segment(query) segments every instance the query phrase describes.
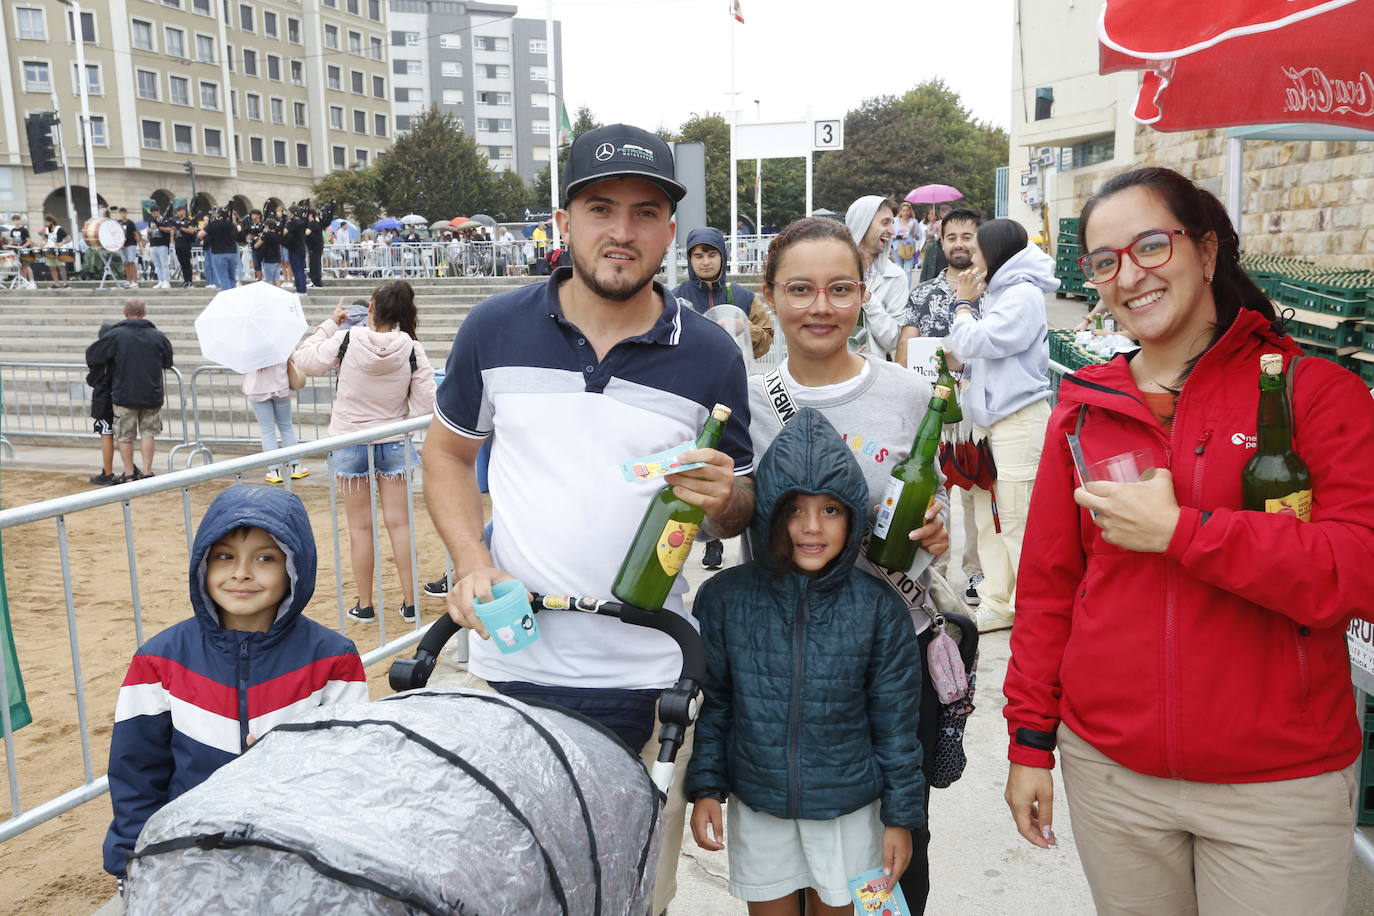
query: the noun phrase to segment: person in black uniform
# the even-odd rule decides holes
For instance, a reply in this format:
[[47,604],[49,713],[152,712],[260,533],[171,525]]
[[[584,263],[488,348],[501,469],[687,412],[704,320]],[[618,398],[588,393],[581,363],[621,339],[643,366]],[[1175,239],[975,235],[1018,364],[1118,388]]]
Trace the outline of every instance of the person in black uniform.
[[170,289],[170,265],[171,245],[174,228],[172,219],[162,215],[161,206],[155,203],[149,209],[147,232],[150,249],[157,281],[154,288],[159,289]]
[[193,283],[192,250],[195,244],[198,231],[194,222],[189,218],[185,204],[175,207],[175,212],[171,221],[174,243],[174,248],[179,265],[182,278],[182,288],[191,288]]
[[276,285],[281,276],[281,251],[282,241],[281,226],[277,220],[269,219],[262,226],[254,241],[254,258],[261,266],[264,281]]
[[131,289],[138,289],[138,261],[137,257],[140,246],[140,238],[136,223],[128,218],[128,210],[122,206],[118,211],[118,222],[124,230],[124,240],[121,252],[126,280],[121,286]]
[[305,215],[299,207],[292,207],[286,224],[285,237],[285,245],[296,292],[300,294],[306,293],[307,222]]
[[247,216],[240,223],[240,231],[243,242],[250,249],[255,280],[264,280],[263,262],[260,251],[256,244],[264,228],[264,216],[261,210],[252,209]]
[[309,279],[310,285],[316,288],[322,288],[322,259],[324,244],[324,225],[321,221],[321,216],[319,212],[311,208],[307,211],[306,220],[307,225],[306,234]]
[[237,288],[241,266],[238,249],[238,231],[229,211],[221,207],[200,233],[205,251],[208,285],[223,289]]

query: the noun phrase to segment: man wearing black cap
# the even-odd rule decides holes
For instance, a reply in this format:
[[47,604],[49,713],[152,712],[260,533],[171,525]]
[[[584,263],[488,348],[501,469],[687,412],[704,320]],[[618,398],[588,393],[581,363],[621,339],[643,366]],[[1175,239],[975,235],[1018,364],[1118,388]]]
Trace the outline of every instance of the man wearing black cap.
[[170,218],[164,217],[159,204],[154,203],[148,208],[149,216],[147,227],[148,242],[153,261],[157,282],[154,289],[170,289],[170,262],[173,222]]
[[[729,334],[674,297],[653,279],[675,232],[673,209],[687,191],[675,178],[672,152],[662,139],[637,127],[612,125],[578,135],[570,151],[557,224],[569,247],[571,264],[556,268],[547,282],[502,293],[477,306],[459,327],[423,453],[430,512],[454,562],[456,580],[448,591],[449,614],[481,637],[470,641],[469,684],[489,683],[502,694],[576,709],[614,731],[633,751],[652,756],[657,694],[675,681],[681,661],[674,643],[659,633],[595,615],[555,613],[540,616],[541,639],[514,654],[500,654],[472,610],[473,596],[486,601],[493,583],[514,577],[534,592],[608,597],[622,558],[648,504],[665,481],[707,514],[704,536],[731,537],[743,531],[754,509],[745,367]],[[706,466],[659,480],[625,483],[618,465],[691,441],[718,402],[733,410],[719,449],[687,450],[681,460]],[[679,782],[670,797],[653,912],[661,913],[673,895],[684,805]],[[494,436],[488,478],[494,515],[490,548],[483,543],[483,509],[474,472],[478,452],[487,436]],[[684,616],[685,580],[679,579],[663,610]],[[690,755],[690,736],[678,762]]]
[[175,209],[171,225],[174,243],[174,250],[180,267],[183,288],[190,288],[193,284],[192,252],[197,236],[197,228],[195,222],[189,218],[186,206],[180,203]]

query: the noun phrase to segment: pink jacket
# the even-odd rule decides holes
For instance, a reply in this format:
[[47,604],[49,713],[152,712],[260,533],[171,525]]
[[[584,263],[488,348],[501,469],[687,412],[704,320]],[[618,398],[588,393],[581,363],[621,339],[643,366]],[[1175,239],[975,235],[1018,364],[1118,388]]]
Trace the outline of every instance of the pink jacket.
[[251,401],[258,402],[290,395],[287,364],[284,360],[282,363],[271,365],[245,374],[242,385],[243,392]]
[[[307,374],[323,375],[338,364],[338,382],[329,428],[329,435],[344,434],[432,412],[435,398],[434,370],[421,344],[399,329],[383,333],[362,326],[342,331],[332,319],[327,319],[298,347],[293,358],[298,369]],[[339,364],[337,353],[346,333],[352,335],[343,362]],[[416,368],[412,371],[410,361],[412,350],[416,358]]]

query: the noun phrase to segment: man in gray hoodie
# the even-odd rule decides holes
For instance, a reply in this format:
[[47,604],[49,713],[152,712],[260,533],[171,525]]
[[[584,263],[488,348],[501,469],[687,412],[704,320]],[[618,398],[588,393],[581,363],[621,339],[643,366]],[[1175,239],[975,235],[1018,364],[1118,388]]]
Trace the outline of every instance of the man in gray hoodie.
[[861,253],[864,263],[864,279],[869,295],[863,306],[862,322],[851,340],[851,347],[858,352],[891,353],[897,348],[910,285],[903,270],[888,257],[888,248],[894,233],[896,206],[891,200],[877,195],[868,195],[855,200],[846,211],[845,223]]

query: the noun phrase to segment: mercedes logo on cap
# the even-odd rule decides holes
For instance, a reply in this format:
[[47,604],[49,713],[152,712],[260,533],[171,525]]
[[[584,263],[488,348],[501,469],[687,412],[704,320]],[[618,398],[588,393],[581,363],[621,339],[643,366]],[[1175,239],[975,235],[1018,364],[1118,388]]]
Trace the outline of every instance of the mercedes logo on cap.
[[607,161],[613,157],[615,150],[613,144],[607,142],[599,145],[595,150],[594,155],[597,161]]

